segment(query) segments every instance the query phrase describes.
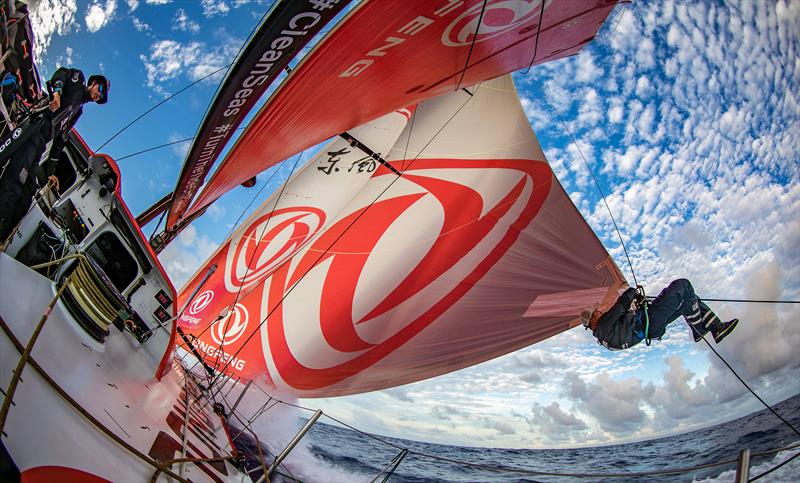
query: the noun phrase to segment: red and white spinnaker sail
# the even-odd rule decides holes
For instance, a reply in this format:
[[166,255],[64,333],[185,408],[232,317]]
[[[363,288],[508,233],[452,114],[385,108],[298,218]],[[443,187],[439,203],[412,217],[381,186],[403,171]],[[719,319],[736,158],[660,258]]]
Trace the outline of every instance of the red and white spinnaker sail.
[[[266,225],[264,214],[273,210],[269,200],[233,239],[215,258],[218,264],[235,252],[258,253],[248,273],[259,274],[249,287],[251,293],[237,298],[226,281],[236,279],[237,263],[220,264],[221,281],[203,288],[185,312],[201,311],[208,300],[237,301],[227,316],[195,325],[184,316],[183,329],[195,335],[206,360],[229,373],[245,377],[264,374],[278,387],[304,397],[323,397],[359,393],[405,384],[470,366],[542,340],[578,324],[581,311],[611,304],[624,280],[613,261],[553,175],[519,101],[510,75],[477,85],[471,92],[457,91],[422,103],[386,158],[401,176],[382,166],[369,173],[343,169],[351,165],[334,163],[322,153],[288,184],[280,205],[282,212]],[[267,234],[244,240],[257,229]],[[316,187],[312,194],[296,185]],[[195,288],[191,284],[183,292],[184,298]]]

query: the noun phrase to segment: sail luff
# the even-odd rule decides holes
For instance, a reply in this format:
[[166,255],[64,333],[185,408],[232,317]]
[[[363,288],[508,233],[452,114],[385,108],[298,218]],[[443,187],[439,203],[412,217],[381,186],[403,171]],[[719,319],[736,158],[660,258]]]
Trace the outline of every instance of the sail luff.
[[[547,3],[541,33],[538,37],[541,4],[538,0],[487,3],[487,14],[476,37],[474,33],[483,0],[428,2],[366,1],[357,8],[309,55],[252,122],[248,134],[239,139],[189,210],[198,211],[246,179],[292,154],[384,113],[455,89],[463,72],[465,86],[528,66],[539,36],[537,58],[550,60],[574,54],[593,37],[617,1]],[[469,68],[464,72],[468,56]]]
[[350,0],[340,0],[325,8],[314,2],[280,0],[267,15],[251,40],[238,57],[218,91],[203,120],[196,136],[188,152],[175,188],[167,220],[167,230],[174,229],[181,219],[227,142],[272,83],[311,39],[331,20],[346,7]]

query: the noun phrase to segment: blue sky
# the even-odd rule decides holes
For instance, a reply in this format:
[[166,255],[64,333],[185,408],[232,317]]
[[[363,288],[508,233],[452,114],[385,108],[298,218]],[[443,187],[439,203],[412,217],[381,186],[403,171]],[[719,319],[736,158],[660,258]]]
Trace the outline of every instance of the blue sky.
[[[618,7],[599,35],[580,55],[514,75],[526,112],[561,183],[632,282],[632,277],[604,204],[562,121],[568,126],[607,197],[627,245],[638,280],[653,294],[675,277],[690,278],[701,296],[800,300],[800,2],[639,2]],[[694,429],[760,409],[757,402],[704,345],[693,345],[683,321],[674,323],[663,341],[622,352],[607,352],[583,329],[574,329],[539,344],[464,371],[386,391],[342,398],[302,401],[365,430],[400,437],[454,444],[512,447],[548,447],[611,443]],[[49,76],[59,64],[107,74],[112,84],[109,104],[87,106],[77,129],[95,150],[128,122],[169,94],[229,63],[271,2],[238,0],[215,1],[107,0],[88,2],[41,0],[32,9],[42,75]],[[769,403],[800,393],[800,305],[710,304],[725,318],[740,317],[741,325],[718,350]],[[221,78],[217,75],[180,94],[110,142],[101,150],[115,158],[193,135]],[[253,190],[237,189],[224,197],[162,254],[162,259],[178,287],[220,243],[270,175],[268,171]],[[124,198],[136,214],[173,188],[188,142],[121,160]],[[288,174],[290,167],[282,167],[256,201],[257,206]]]

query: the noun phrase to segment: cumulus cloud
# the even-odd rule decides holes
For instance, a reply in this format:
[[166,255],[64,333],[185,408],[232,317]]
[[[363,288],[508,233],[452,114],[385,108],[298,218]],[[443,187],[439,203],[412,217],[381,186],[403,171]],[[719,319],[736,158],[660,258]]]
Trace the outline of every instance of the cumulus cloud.
[[569,396],[582,403],[582,411],[592,415],[603,430],[611,433],[628,434],[634,432],[642,425],[648,422],[650,418],[644,410],[644,401],[654,393],[655,389],[652,384],[643,384],[639,378],[632,378],[616,381],[606,374],[597,375],[596,382],[586,382],[575,374],[571,373],[565,378],[569,386],[568,392]]
[[132,22],[134,26],[134,27],[137,31],[142,32],[150,31],[151,27],[147,24],[143,22],[138,18],[136,17],[132,17]]
[[210,50],[205,43],[194,41],[183,44],[174,40],[160,40],[152,44],[149,55],[140,55],[140,59],[144,65],[147,78],[147,86],[153,88],[158,92],[163,93],[162,83],[175,79],[184,74],[191,80],[197,80],[218,70],[228,64],[238,50],[238,43],[231,41]]
[[88,7],[86,12],[85,21],[87,28],[90,32],[95,32],[99,30],[109,22],[113,17],[116,7],[116,0],[106,0],[105,6],[103,6],[98,2],[94,3]]
[[159,259],[176,288],[183,287],[192,275],[213,252],[217,248],[217,244],[204,235],[198,234],[196,227],[190,225],[179,234],[159,255]]
[[31,16],[32,26],[36,42],[34,50],[36,56],[41,57],[46,53],[51,41],[53,35],[65,35],[79,26],[74,19],[77,12],[77,5],[75,0],[42,0],[31,4],[29,10]]
[[228,3],[224,0],[202,0],[201,4],[203,9],[203,13],[205,17],[210,17],[218,15],[223,15],[227,14],[230,10]]
[[191,20],[183,9],[178,9],[172,22],[172,28],[175,30],[187,31],[193,33],[199,32],[200,28],[199,24]]

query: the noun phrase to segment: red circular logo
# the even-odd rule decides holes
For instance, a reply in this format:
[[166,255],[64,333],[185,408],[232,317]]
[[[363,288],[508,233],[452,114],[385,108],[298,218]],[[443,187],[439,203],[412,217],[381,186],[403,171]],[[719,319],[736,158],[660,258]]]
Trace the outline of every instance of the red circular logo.
[[[459,15],[444,31],[441,40],[444,45],[452,47],[459,47],[481,42],[497,37],[526,23],[539,16],[542,8],[541,2],[546,0],[532,0],[528,1],[510,0],[501,0],[487,3],[484,10],[483,2],[479,2]],[[545,6],[551,2],[547,0]]]
[[214,292],[211,290],[207,290],[195,296],[194,300],[188,309],[189,315],[195,315],[203,310],[210,304],[214,297]]
[[211,337],[215,343],[221,346],[232,344],[238,340],[244,333],[248,325],[249,315],[245,307],[241,304],[237,303],[229,313],[214,323],[210,331]]
[[225,286],[231,292],[260,283],[275,269],[292,256],[320,231],[326,219],[324,211],[314,207],[291,207],[265,214],[254,221],[237,240],[231,241],[226,259]]

